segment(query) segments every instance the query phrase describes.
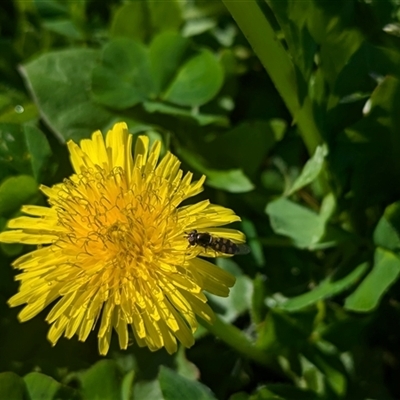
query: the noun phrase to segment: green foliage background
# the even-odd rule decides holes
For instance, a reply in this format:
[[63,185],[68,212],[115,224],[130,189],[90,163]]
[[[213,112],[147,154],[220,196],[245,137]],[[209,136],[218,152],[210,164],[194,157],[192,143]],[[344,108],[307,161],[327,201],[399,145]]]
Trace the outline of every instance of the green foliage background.
[[9,309],[5,301],[18,290],[10,264],[14,258],[31,249],[27,246],[2,244],[0,279],[0,399],[109,399],[134,400],[227,399],[235,400],[400,399],[400,153],[400,9],[396,0],[287,0],[206,1],[4,0],[0,5],[0,229],[18,213],[21,204],[46,204],[37,184],[53,185],[71,173],[65,142],[89,137],[95,129],[108,130],[116,121],[126,121],[132,133],[148,135],[151,140],[158,139],[182,160],[184,169],[207,175],[206,190],[200,197],[234,209],[244,221],[237,227],[245,232],[252,250],[249,255],[216,262],[238,277],[229,299],[209,298],[220,318],[213,327],[199,329],[195,346],[170,357],[163,351],[152,353],[133,344],[127,351],[120,351],[115,341],[107,358],[99,357],[95,332],[86,343],[63,339],[53,349],[46,340],[45,313],[22,325],[17,320],[18,310]]

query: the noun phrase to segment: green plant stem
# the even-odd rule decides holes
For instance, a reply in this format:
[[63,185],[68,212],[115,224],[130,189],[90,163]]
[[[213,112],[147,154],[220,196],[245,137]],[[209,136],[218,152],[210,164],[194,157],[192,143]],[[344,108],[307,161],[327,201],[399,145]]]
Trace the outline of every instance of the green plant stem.
[[211,333],[233,348],[239,353],[257,363],[269,368],[279,374],[282,374],[272,356],[261,349],[257,348],[239,329],[234,326],[223,321],[220,317],[216,316],[215,322],[211,325],[200,319],[202,325]]
[[300,105],[297,93],[297,85],[295,72],[295,68],[289,55],[277,38],[275,32],[261,9],[255,0],[238,1],[234,0],[223,0],[224,4],[235,20],[242,31],[274,83],[299,129],[301,135],[311,157],[314,153],[318,145],[323,143],[322,137],[315,123],[312,111],[312,105],[309,97],[305,98],[304,103]]

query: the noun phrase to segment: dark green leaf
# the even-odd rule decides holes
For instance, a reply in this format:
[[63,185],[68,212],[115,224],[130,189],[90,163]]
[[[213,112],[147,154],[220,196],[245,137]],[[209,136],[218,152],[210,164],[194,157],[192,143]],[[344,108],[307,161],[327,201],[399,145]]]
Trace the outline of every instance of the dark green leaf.
[[47,160],[51,154],[51,150],[45,135],[39,129],[34,126],[28,125],[6,124],[0,124],[0,163],[1,163],[23,174],[31,174],[35,177],[37,181],[40,181],[42,169],[46,164]]
[[354,293],[347,297],[345,304],[346,308],[353,311],[363,312],[367,312],[371,311],[377,307],[381,299],[385,293],[397,280],[400,275],[400,259],[393,253],[378,247],[375,253],[374,265],[371,271],[361,283]]
[[24,380],[16,374],[12,372],[4,372],[0,374],[0,399],[15,400],[32,400],[28,394],[26,386]]
[[162,366],[158,378],[162,394],[163,394],[164,400],[214,400],[215,398],[210,389],[198,382],[189,380],[179,375],[173,371],[167,368]]
[[149,51],[149,55],[151,63],[151,69],[157,93],[163,91],[174,76],[179,67],[183,61],[185,53],[189,45],[189,41],[176,33],[170,32],[165,32],[155,37],[150,46]]
[[97,102],[115,109],[125,109],[156,95],[155,89],[151,74],[151,70],[148,51],[143,45],[133,40],[126,38],[117,38],[105,44],[101,56],[101,64],[93,69],[92,83],[92,87],[94,98]]

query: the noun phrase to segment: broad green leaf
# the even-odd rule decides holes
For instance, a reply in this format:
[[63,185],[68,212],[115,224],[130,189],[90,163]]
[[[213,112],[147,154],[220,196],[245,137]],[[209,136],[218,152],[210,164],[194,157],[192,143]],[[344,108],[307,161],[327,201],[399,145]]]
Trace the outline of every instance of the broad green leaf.
[[21,176],[11,177],[2,182],[0,186],[0,215],[8,215],[18,210],[22,205],[27,204],[35,198],[38,194],[38,185],[34,178],[30,176],[20,175]]
[[55,32],[68,38],[75,40],[84,40],[84,36],[82,32],[78,28],[72,20],[68,19],[59,19],[55,20],[50,20],[43,23],[44,27],[51,31]]
[[279,306],[281,308],[290,312],[299,310],[317,302],[317,301],[331,297],[347,289],[358,281],[363,275],[368,267],[368,263],[361,264],[345,277],[336,281],[332,281],[331,279],[327,279],[321,283],[315,288],[308,292],[293,298],[291,298]]
[[61,389],[62,385],[58,382],[52,378],[43,374],[35,372],[31,372],[24,377],[24,380],[26,384],[29,394],[32,399],[49,400],[61,399],[61,397],[57,396],[59,390]]
[[192,58],[179,69],[176,76],[164,94],[163,99],[178,105],[185,106],[199,106],[204,104],[211,100],[218,93],[222,86],[223,82],[223,68],[212,53],[208,50],[204,50],[200,53]]
[[163,394],[164,400],[214,400],[215,398],[210,389],[198,382],[190,380],[179,375],[170,369],[165,367],[161,366],[158,378],[162,394]]
[[159,380],[154,380],[152,381],[140,381],[135,384],[133,390],[133,399],[148,400],[165,400],[160,388]]
[[156,94],[151,74],[151,70],[148,51],[143,45],[133,40],[126,38],[116,38],[106,44],[102,50],[101,59],[101,64],[95,67],[93,71],[92,82],[93,97],[98,103],[117,109],[126,109],[146,100],[148,98],[154,97]]
[[226,322],[233,322],[241,315],[250,309],[253,290],[253,281],[248,277],[242,274],[236,263],[230,259],[220,258],[217,265],[224,269],[226,269],[236,277],[236,281],[234,286],[230,290],[229,296],[225,298],[210,294],[208,294],[213,303],[218,306],[218,315]]
[[219,189],[225,190],[232,193],[243,193],[251,191],[254,189],[254,185],[244,173],[241,169],[223,170],[203,169],[203,173],[207,176],[206,185]]
[[373,310],[378,306],[381,299],[388,290],[397,280],[400,275],[400,259],[393,253],[382,248],[378,247],[376,250],[374,260],[374,264],[372,269],[358,287],[351,295],[347,297],[345,304],[345,308],[353,311],[364,312],[368,312]]
[[281,198],[268,204],[266,208],[266,211],[270,218],[270,222],[272,227],[276,233],[290,237],[298,248],[310,248],[319,242],[325,232],[325,221],[316,213],[285,198]]
[[147,3],[149,8],[151,24],[154,32],[171,31],[177,31],[182,23],[183,21],[181,15],[181,2],[177,0],[170,0],[168,1],[151,1]]
[[396,202],[388,206],[385,210],[384,214],[379,221],[374,231],[374,242],[376,245],[386,249],[399,252],[400,248],[400,238],[399,234],[400,230],[400,202]]
[[0,163],[6,165],[22,174],[31,174],[35,177],[37,181],[40,181],[42,170],[51,154],[51,149],[45,136],[39,129],[34,126],[29,125],[3,124],[0,123]]
[[121,399],[121,373],[116,363],[111,360],[101,360],[95,364],[81,376],[82,389],[83,397],[87,400],[112,399]]
[[0,374],[0,399],[19,400],[32,400],[28,393],[24,380],[16,374],[12,372],[4,372]]
[[90,90],[92,71],[96,64],[99,52],[89,49],[68,49],[44,54],[22,67],[21,72],[26,80],[44,119],[62,143],[72,138],[76,141],[89,136],[94,130],[102,128],[110,123],[112,116],[108,111],[92,102]]
[[192,167],[207,177],[205,184],[212,187],[234,193],[244,193],[253,190],[254,186],[247,176],[240,169],[226,170],[220,170],[212,169],[204,165],[205,161],[199,156],[189,152],[185,149],[181,148],[179,152],[180,157],[188,163]]
[[292,186],[285,195],[289,195],[288,196],[294,193],[301,188],[309,184],[316,179],[322,170],[325,158],[328,154],[328,150],[326,145],[321,145],[323,146],[318,146],[314,154],[311,159],[307,161],[299,177],[295,181]]
[[150,46],[149,50],[149,54],[151,65],[151,69],[157,93],[163,91],[173,78],[184,59],[185,53],[189,45],[189,40],[173,32],[165,32],[155,37]]
[[146,3],[142,1],[136,1],[121,5],[115,12],[111,25],[110,33],[111,37],[124,37],[144,41],[148,33],[148,25]]
[[150,113],[158,112],[164,114],[180,117],[196,121],[200,126],[214,125],[225,126],[229,126],[229,120],[226,116],[220,115],[203,114],[196,112],[192,109],[183,108],[178,106],[169,105],[164,103],[158,102],[152,102],[148,101],[143,104],[146,111]]
[[285,384],[272,384],[259,388],[258,388],[256,392],[250,396],[249,400],[319,400],[320,398],[316,393],[311,390],[302,389],[291,385]]
[[232,167],[241,169],[247,174],[251,176],[256,173],[261,166],[269,152],[277,142],[281,139],[286,128],[286,121],[275,119],[270,121],[257,120],[244,122],[227,132],[219,136],[209,144],[206,148],[207,155],[216,159],[223,157],[224,163]]

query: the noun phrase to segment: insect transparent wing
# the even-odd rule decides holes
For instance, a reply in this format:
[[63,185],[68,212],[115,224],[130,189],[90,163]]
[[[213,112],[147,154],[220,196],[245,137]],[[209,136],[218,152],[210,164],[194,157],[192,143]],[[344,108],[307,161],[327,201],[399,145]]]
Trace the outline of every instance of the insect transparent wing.
[[249,246],[245,244],[237,244],[237,250],[235,254],[240,255],[244,255],[250,253],[251,250]]

